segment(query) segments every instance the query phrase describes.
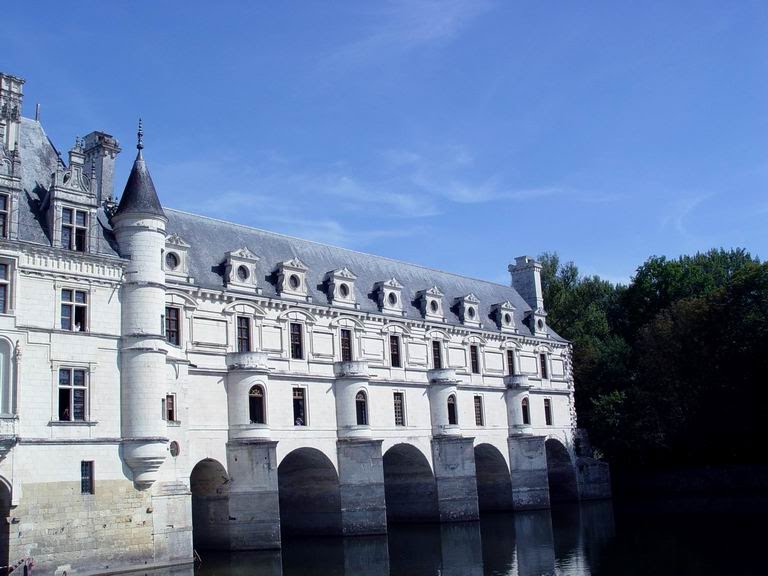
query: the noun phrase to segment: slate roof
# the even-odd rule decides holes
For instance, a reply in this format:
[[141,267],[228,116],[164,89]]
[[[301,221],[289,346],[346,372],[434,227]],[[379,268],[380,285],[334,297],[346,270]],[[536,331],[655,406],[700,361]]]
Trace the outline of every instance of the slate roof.
[[[362,312],[379,312],[373,285],[394,277],[403,285],[402,298],[406,319],[422,319],[416,298],[418,292],[437,286],[443,294],[443,309],[448,324],[461,325],[456,301],[472,293],[479,299],[480,319],[485,330],[499,331],[490,315],[492,305],[508,301],[515,306],[516,323],[522,335],[529,335],[530,331],[523,320],[530,307],[511,286],[466,277],[417,265],[297,238],[162,207],[159,201],[144,161],[139,153],[120,203],[120,209],[135,208],[157,210],[168,218],[167,234],[177,234],[190,245],[188,251],[189,273],[200,287],[219,290],[224,287],[224,261],[226,252],[246,247],[260,258],[257,264],[258,284],[264,296],[277,297],[275,272],[278,264],[296,257],[309,267],[306,279],[314,303],[328,304],[324,281],[327,273],[345,267],[356,275],[355,298]],[[22,118],[20,140],[23,191],[21,196],[19,240],[50,246],[51,242],[41,206],[59,160],[56,150],[37,121]],[[118,256],[107,218],[100,212],[99,219],[102,231],[96,250],[101,255]],[[562,340],[555,332],[549,329],[550,338]],[[146,197],[148,192],[154,193],[154,198]]]

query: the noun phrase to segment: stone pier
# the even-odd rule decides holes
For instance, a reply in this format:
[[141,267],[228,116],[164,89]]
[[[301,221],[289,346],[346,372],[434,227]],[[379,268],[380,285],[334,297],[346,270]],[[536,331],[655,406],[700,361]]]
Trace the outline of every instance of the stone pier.
[[432,438],[432,451],[437,489],[439,515],[441,521],[458,521],[477,520],[479,515],[473,438],[450,436]]
[[545,445],[545,437],[520,434],[509,437],[508,441],[510,458],[514,509],[519,510],[549,508],[550,504],[547,461]]
[[337,441],[337,450],[339,466],[339,478],[342,524],[342,530],[344,535],[385,534],[387,527],[381,440],[350,439]]

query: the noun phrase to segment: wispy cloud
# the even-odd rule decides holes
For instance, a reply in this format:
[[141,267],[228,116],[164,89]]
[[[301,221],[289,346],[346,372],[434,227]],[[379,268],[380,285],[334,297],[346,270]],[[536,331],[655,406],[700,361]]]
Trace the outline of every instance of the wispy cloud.
[[363,29],[362,36],[338,47],[321,58],[320,66],[325,69],[329,69],[371,62],[383,57],[402,56],[413,50],[426,46],[446,44],[453,40],[479,16],[493,8],[493,3],[488,0],[398,0],[389,2],[366,5],[371,7],[363,14],[359,14],[359,19],[374,22]]
[[671,202],[665,216],[661,219],[663,227],[671,227],[681,236],[688,240],[695,240],[695,235],[689,230],[689,220],[691,216],[699,207],[704,202],[713,196],[713,193],[705,193],[677,199]]

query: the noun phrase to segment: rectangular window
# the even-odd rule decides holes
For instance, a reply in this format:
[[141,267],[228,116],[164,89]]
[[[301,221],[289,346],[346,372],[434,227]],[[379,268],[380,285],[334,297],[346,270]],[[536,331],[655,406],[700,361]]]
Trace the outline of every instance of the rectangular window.
[[404,392],[393,392],[394,414],[395,426],[405,426],[404,403]]
[[296,387],[298,388],[293,388],[293,406],[294,426],[307,426],[306,409],[306,398],[305,389]]
[[250,317],[237,316],[237,348],[238,352],[249,352],[251,349],[251,342]]
[[303,348],[303,340],[302,325],[298,323],[290,323],[290,334],[291,356],[292,359],[304,359]]
[[341,360],[345,362],[352,361],[352,334],[351,330],[347,329],[340,329],[341,351]]
[[470,345],[471,372],[475,374],[479,374],[480,372],[479,351],[478,346],[474,345]]
[[400,340],[399,336],[394,335],[390,335],[389,341],[390,343],[390,354],[391,366],[399,368],[402,367],[401,355],[400,348]]
[[551,404],[551,399],[544,399],[545,422],[547,426],[551,426],[553,423]]
[[86,252],[88,222],[88,216],[87,212],[70,208],[62,208],[61,242],[63,248],[81,252]]
[[515,368],[514,351],[512,350],[507,350],[507,354],[508,372],[509,375],[515,375]]
[[78,290],[67,289],[63,289],[61,293],[61,329],[78,332],[83,332],[87,331],[87,292]]
[[167,421],[172,422],[177,422],[176,405],[176,399],[175,394],[168,394],[165,398],[165,404],[164,417]]
[[442,365],[441,342],[437,340],[432,340],[433,364],[433,369],[441,369]]
[[87,408],[87,384],[86,373],[85,369],[64,368],[59,369],[58,394],[58,419],[61,421],[85,421]]
[[178,347],[180,344],[181,339],[180,332],[180,309],[175,307],[166,307],[165,312],[165,334],[167,342]]
[[539,355],[540,361],[540,370],[542,379],[548,379],[548,374],[547,355],[543,353]]
[[0,238],[7,238],[8,236],[9,206],[9,196],[5,194],[0,194]]
[[0,313],[7,313],[10,306],[10,268],[8,264],[0,263]]
[[482,396],[474,396],[474,402],[475,422],[477,426],[484,426],[483,405],[483,400]]
[[94,461],[81,461],[81,494],[94,494]]

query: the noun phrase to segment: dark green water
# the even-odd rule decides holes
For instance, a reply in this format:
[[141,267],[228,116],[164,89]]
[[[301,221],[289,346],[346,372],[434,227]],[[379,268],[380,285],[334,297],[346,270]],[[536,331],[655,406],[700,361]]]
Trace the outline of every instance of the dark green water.
[[200,551],[203,561],[195,571],[196,576],[411,576],[668,575],[768,575],[766,540],[768,533],[768,503],[754,500],[656,500],[630,503],[594,502],[535,512],[485,515],[480,522],[436,525],[403,525],[391,527],[388,535],[380,537],[289,539],[281,552],[238,553],[227,554]]

